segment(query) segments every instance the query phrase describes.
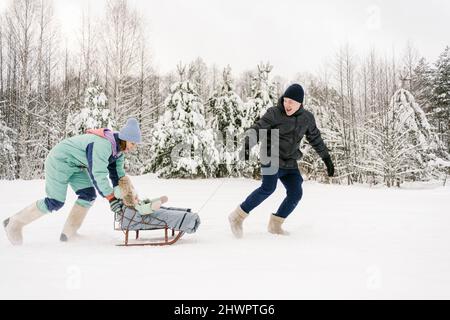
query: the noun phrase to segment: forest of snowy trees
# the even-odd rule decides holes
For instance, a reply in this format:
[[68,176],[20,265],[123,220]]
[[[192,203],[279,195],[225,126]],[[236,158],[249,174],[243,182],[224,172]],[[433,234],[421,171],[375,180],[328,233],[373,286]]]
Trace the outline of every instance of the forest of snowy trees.
[[[272,73],[273,65],[256,62],[249,70],[234,78],[230,65],[221,70],[215,65],[208,65],[200,58],[174,66],[174,72],[161,74],[151,62],[151,47],[144,18],[125,0],[109,0],[103,16],[95,19],[85,10],[77,48],[69,48],[59,31],[50,0],[14,0],[0,17],[0,179],[30,179],[43,177],[45,158],[51,148],[63,138],[81,133],[92,127],[106,127],[117,129],[132,115],[141,123],[144,142],[133,156],[127,158],[126,167],[131,174],[154,172],[165,178],[258,177],[258,161],[244,163],[239,160],[239,137],[270,107],[276,105],[279,97],[290,82],[299,82],[306,88],[305,108],[312,111],[336,166],[337,174],[333,179],[326,178],[324,164],[305,141],[302,147],[304,157],[299,163],[303,174],[311,179],[323,182],[384,184],[388,186],[399,186],[406,181],[446,180],[450,165],[450,47],[445,47],[436,61],[426,61],[409,42],[399,55],[386,56],[382,48],[374,49],[366,56],[358,56],[350,45],[344,45],[317,75],[300,73],[293,80]],[[257,155],[257,147],[251,151]]]

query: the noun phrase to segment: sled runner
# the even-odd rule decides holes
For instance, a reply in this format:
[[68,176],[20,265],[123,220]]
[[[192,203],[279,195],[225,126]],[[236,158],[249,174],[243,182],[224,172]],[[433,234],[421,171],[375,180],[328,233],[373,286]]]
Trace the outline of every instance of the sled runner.
[[[200,220],[197,214],[191,212],[191,209],[177,208],[169,208],[163,207],[149,215],[141,215],[136,209],[129,207],[125,207],[123,211],[115,216],[114,229],[124,233],[124,243],[117,246],[163,246],[175,244],[185,233],[194,233],[200,224]],[[153,231],[156,230],[164,230],[164,239],[146,239],[139,242],[140,231]],[[136,232],[136,241],[130,242],[130,231]],[[169,237],[169,231],[171,231],[171,235]]]

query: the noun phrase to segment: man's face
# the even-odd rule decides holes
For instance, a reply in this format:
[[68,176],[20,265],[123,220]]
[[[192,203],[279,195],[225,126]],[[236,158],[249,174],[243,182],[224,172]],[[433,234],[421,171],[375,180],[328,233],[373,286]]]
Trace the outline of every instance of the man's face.
[[137,145],[136,144],[132,142],[126,141],[126,149],[123,151],[126,153],[133,152],[136,148]]
[[293,115],[294,113],[298,111],[301,106],[301,103],[298,102],[289,98],[284,97],[283,100],[283,102],[286,114],[289,116]]

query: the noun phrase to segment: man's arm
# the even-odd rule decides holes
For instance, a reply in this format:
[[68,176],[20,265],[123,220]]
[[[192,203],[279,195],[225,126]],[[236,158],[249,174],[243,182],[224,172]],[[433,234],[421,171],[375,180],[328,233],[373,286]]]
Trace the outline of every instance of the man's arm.
[[317,127],[315,119],[313,115],[309,113],[310,117],[308,125],[308,128],[306,132],[306,138],[310,144],[322,159],[329,157],[329,152],[321,136],[321,134],[318,128]]
[[[265,114],[252,126],[247,130],[247,136],[246,134],[245,141],[244,149],[245,151],[245,159],[248,160],[248,156],[250,151],[259,140],[259,131],[262,130],[268,130],[272,128],[275,124],[275,113],[273,108],[269,108]],[[253,129],[256,133],[256,139],[250,139],[249,135],[248,134],[252,134],[251,132]]]
[[306,137],[308,141],[324,162],[327,168],[327,173],[329,177],[334,176],[334,166],[330,156],[329,151],[324,142],[321,136],[321,134],[316,124],[314,116],[310,113],[310,120],[308,126],[307,132],[306,133]]

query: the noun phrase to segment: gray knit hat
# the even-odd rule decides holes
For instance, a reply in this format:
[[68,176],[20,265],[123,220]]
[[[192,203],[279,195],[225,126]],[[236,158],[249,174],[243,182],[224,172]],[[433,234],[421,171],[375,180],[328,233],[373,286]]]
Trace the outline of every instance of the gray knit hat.
[[136,143],[141,143],[141,132],[140,130],[138,121],[134,118],[129,118],[127,121],[125,126],[120,130],[119,134],[119,138],[122,140],[131,142]]

